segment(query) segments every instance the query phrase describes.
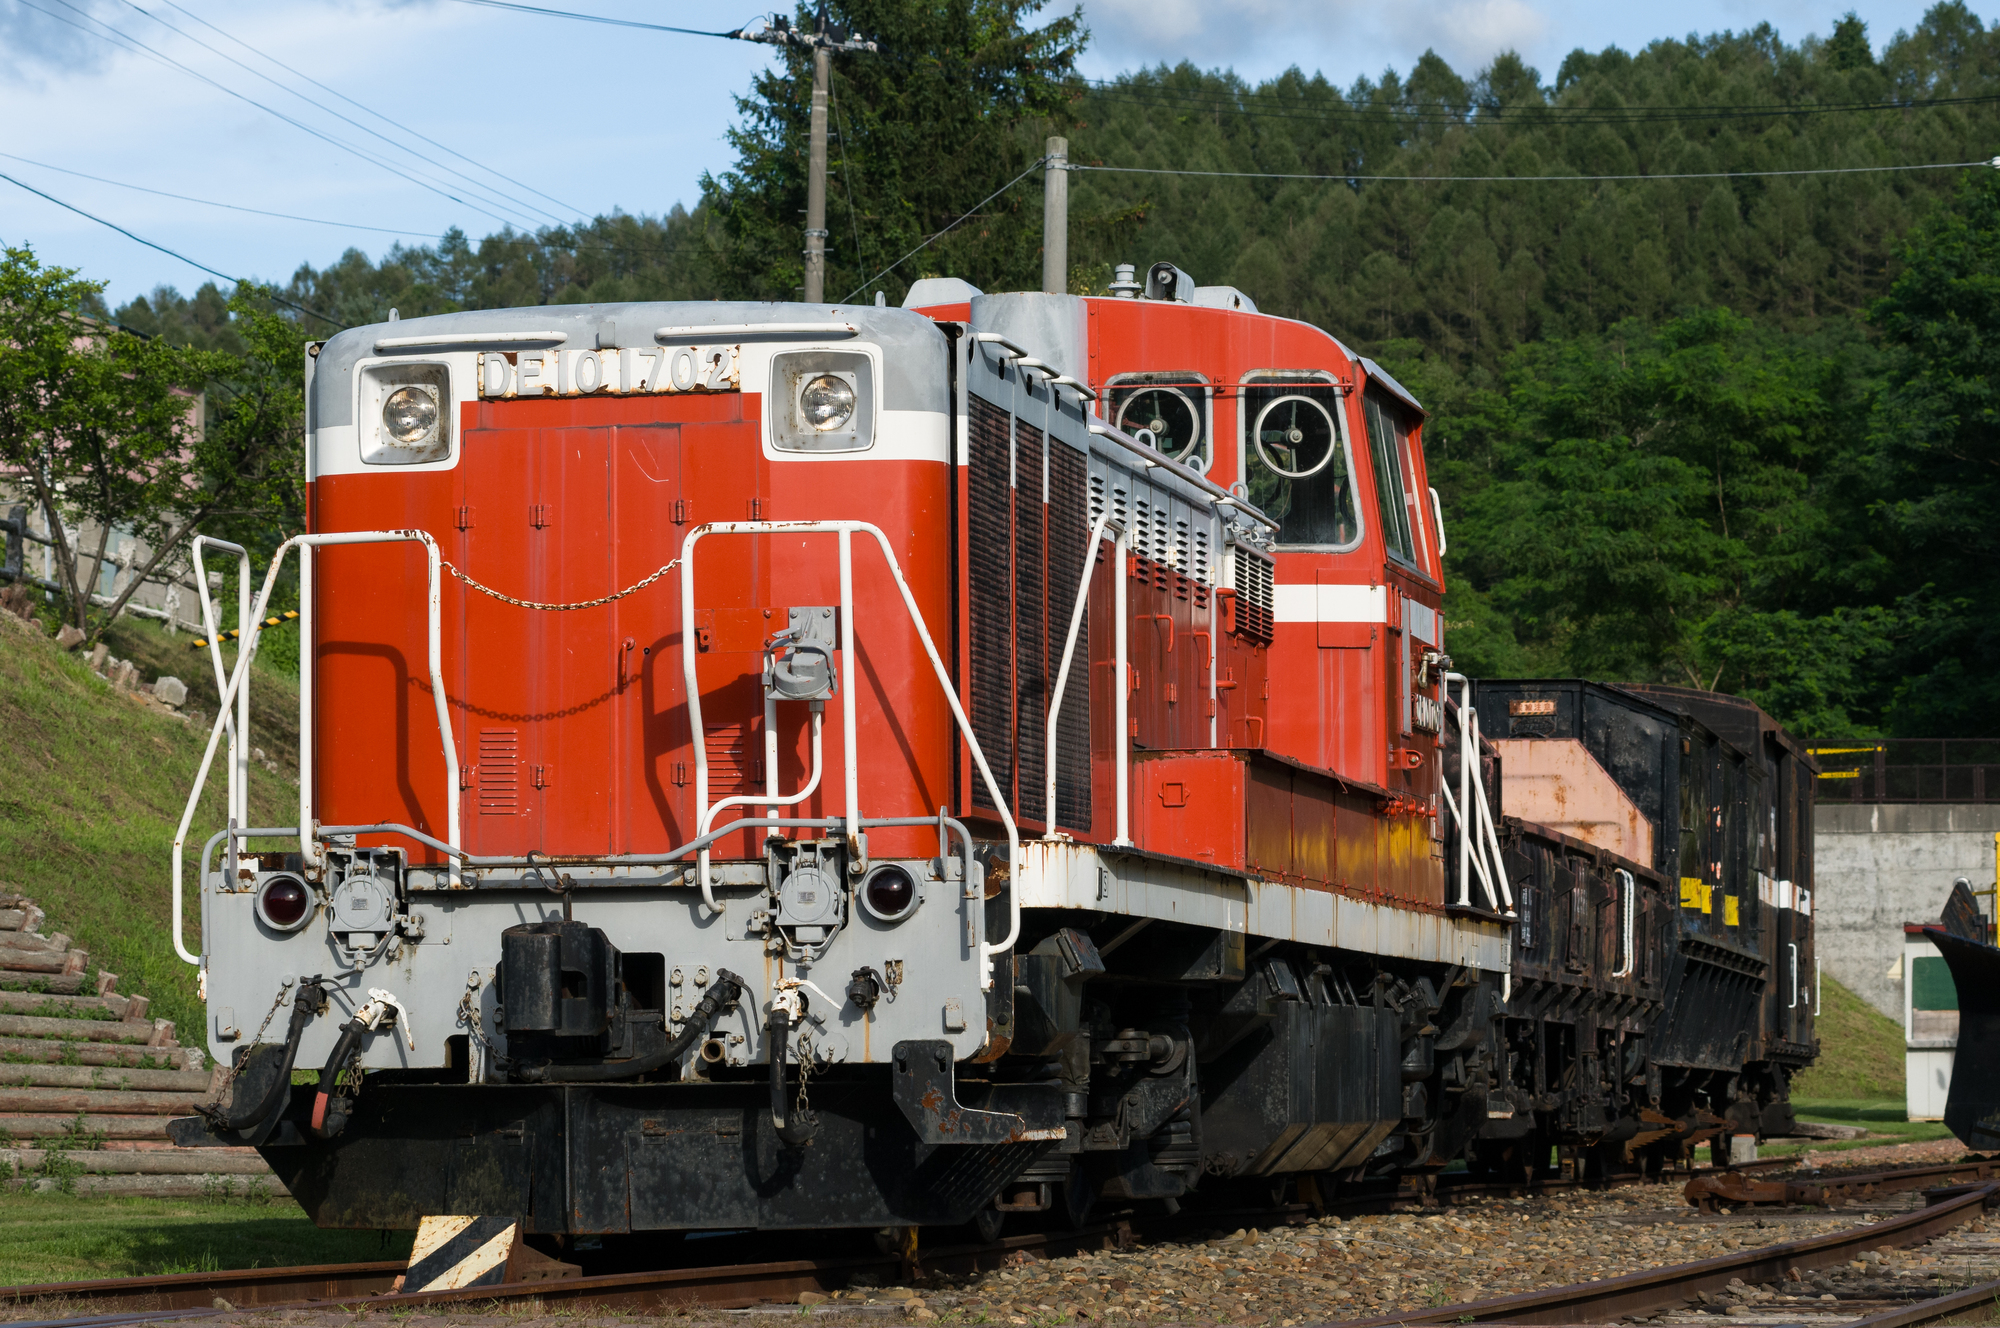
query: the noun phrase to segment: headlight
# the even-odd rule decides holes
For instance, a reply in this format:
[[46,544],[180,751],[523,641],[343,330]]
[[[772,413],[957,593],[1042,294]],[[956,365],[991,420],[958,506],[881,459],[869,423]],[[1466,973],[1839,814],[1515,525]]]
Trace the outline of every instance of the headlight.
[[800,405],[802,415],[811,428],[821,433],[843,428],[853,416],[856,404],[855,391],[845,380],[833,374],[821,374],[809,380],[801,390]]
[[881,921],[890,922],[900,921],[914,911],[919,901],[917,882],[908,868],[894,864],[883,864],[872,870],[865,879],[860,891],[862,903],[869,913]]
[[403,386],[390,394],[383,406],[383,425],[390,437],[405,446],[414,446],[426,440],[436,428],[439,412],[436,397],[423,386]]
[[303,881],[292,875],[276,875],[267,879],[258,889],[255,899],[256,913],[266,925],[280,931],[294,930],[304,923],[312,912],[312,893]]

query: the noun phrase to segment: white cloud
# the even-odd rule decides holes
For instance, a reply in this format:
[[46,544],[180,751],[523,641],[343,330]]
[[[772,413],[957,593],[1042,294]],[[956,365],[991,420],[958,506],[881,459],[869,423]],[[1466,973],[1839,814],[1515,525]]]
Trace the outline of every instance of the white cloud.
[[108,53],[105,45],[88,31],[96,27],[88,12],[98,7],[90,0],[84,0],[73,10],[57,4],[34,9],[15,0],[0,0],[0,69],[13,78],[35,77],[49,70],[95,69],[102,66]]
[[[1791,44],[1810,34],[1825,35],[1848,9],[1858,9],[1878,46],[1898,28],[1913,27],[1933,0],[1678,0],[1674,5],[1609,4],[1596,0],[1217,0],[1082,0],[1095,39],[1085,61],[1087,73],[1102,78],[1139,65],[1187,60],[1202,68],[1230,67],[1253,83],[1295,66],[1345,86],[1359,76],[1376,77],[1387,67],[1406,72],[1426,49],[1433,49],[1469,80],[1503,51],[1513,49],[1550,80],[1566,54],[1578,47],[1594,51],[1613,44],[1635,52],[1653,40],[1749,28],[1768,18]],[[1994,6],[1980,0],[1982,14]]]
[[1551,26],[1549,14],[1524,0],[1453,0],[1439,5],[1398,5],[1379,10],[1398,47],[1433,48],[1462,76],[1469,77],[1488,66],[1496,55],[1508,50],[1527,52],[1540,47]]

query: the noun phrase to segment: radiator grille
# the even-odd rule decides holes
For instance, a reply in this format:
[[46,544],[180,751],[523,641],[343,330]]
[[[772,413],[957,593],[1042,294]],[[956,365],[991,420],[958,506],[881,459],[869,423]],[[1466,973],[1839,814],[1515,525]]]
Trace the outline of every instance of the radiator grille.
[[[970,399],[968,424],[967,579],[971,659],[971,719],[974,735],[1003,793],[1012,794],[1014,771],[1012,698],[1014,690],[1012,579],[1011,445],[1008,414],[975,395]],[[991,810],[995,805],[982,779],[974,772],[970,778],[973,805]]]
[[[1093,489],[1084,455],[975,395],[969,406],[966,531],[969,557],[963,592],[969,608],[971,717],[973,730],[1017,819],[1039,824],[1046,814],[1048,708],[1084,560]],[[1057,816],[1060,825],[1088,830],[1091,809],[1089,737],[1090,664],[1087,636],[1080,638],[1058,723]],[[974,772],[968,801],[972,807],[992,809],[992,798]]]
[[[1060,443],[1050,448],[1048,511],[1048,640],[1050,686],[1059,667],[1077,587],[1084,572],[1089,526],[1087,464],[1085,456]],[[1057,811],[1059,825],[1087,831],[1091,823],[1089,720],[1091,669],[1087,610],[1080,629],[1058,722]]]
[[1274,617],[1273,562],[1239,545],[1234,548],[1234,586],[1237,595],[1236,616],[1237,632],[1266,645],[1272,641]]
[[1019,419],[1015,424],[1016,468],[1019,479],[1015,492],[1014,615],[1016,676],[1015,681],[1015,723],[1019,786],[1015,811],[1017,817],[1039,820],[1046,812],[1046,719],[1051,677],[1047,641],[1047,609],[1050,598],[1046,582],[1047,512],[1042,501],[1044,433]]
[[479,735],[477,781],[479,810],[482,815],[515,815],[519,813],[520,762],[518,730],[513,728],[490,728],[481,730]]

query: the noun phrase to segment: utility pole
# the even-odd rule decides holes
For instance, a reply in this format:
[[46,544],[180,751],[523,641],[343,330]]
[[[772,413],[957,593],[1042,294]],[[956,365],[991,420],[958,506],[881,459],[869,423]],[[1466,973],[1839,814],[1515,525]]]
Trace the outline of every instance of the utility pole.
[[1042,291],[1049,294],[1067,294],[1067,188],[1068,162],[1066,137],[1052,137],[1046,138],[1044,244]]
[[[823,41],[816,41],[813,52],[813,83],[810,112],[809,161],[803,301],[809,304],[820,304],[824,298],[826,222],[825,205],[827,158],[827,110],[831,52]],[[818,36],[823,38],[825,31],[823,10]]]
[[875,42],[851,38],[847,28],[828,25],[825,6],[821,5],[815,31],[809,34],[793,28],[784,16],[773,16],[763,28],[753,31],[746,28],[730,35],[739,39],[810,49],[813,54],[813,81],[810,106],[807,211],[805,231],[803,301],[812,305],[824,301],[826,221],[827,121],[831,53],[879,50]]

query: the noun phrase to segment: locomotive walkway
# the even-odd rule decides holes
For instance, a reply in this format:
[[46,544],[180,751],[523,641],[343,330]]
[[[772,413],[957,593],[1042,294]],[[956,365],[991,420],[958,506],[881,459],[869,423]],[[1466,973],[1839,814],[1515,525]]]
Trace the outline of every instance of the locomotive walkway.
[[179,1150],[170,1145],[166,1121],[189,1113],[209,1090],[212,1073],[203,1050],[179,1045],[172,1021],[150,1018],[148,997],[119,995],[117,975],[100,971],[91,978],[89,956],[62,934],[41,935],[42,911],[24,896],[0,894],[0,1181],[15,1189],[61,1190],[81,1194],[172,1197],[282,1192],[263,1160],[250,1149]]

